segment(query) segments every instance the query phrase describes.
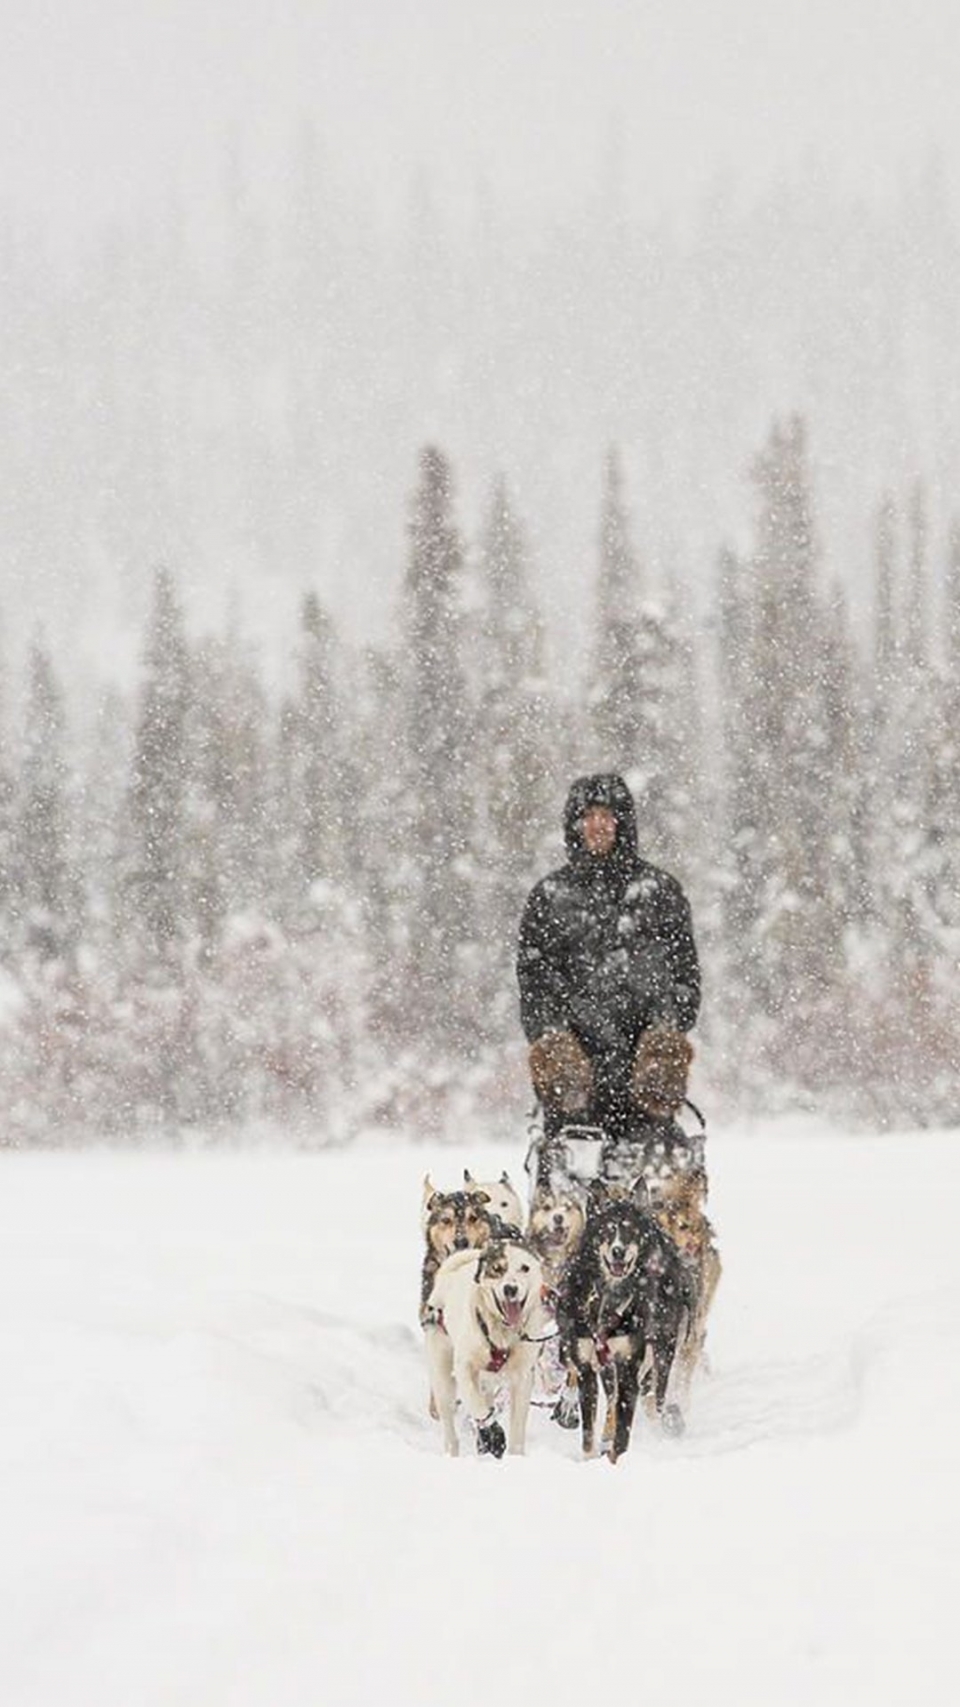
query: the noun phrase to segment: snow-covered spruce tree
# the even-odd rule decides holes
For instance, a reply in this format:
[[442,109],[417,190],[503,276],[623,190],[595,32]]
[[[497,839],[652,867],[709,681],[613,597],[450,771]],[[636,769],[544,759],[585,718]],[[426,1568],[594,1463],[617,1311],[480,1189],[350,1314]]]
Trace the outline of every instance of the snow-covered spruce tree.
[[43,958],[62,958],[76,946],[80,931],[80,893],[71,843],[64,697],[45,646],[38,640],[31,649],[20,771],[15,795],[13,862],[20,913],[19,932],[23,945]]
[[347,757],[350,740],[340,682],[342,671],[341,647],[331,619],[315,593],[308,593],[302,602],[294,682],[281,703],[272,768],[270,813],[279,857],[272,884],[276,909],[284,925],[296,930],[301,911],[308,906],[312,884],[340,884],[353,869],[356,850],[348,799]]
[[928,819],[931,849],[928,893],[943,953],[939,957],[938,974],[952,977],[960,947],[960,820],[960,521],[955,521],[950,531],[944,598],[944,644],[936,691],[936,717],[932,728],[928,790]]
[[16,900],[14,944],[19,991],[15,1022],[3,1038],[5,1117],[8,1130],[27,1139],[72,1136],[84,1118],[87,1069],[94,1040],[90,1028],[91,993],[86,989],[80,963],[80,947],[85,918],[77,863],[63,693],[44,645],[37,640],[30,653],[20,767],[13,798],[12,885]]
[[321,1120],[325,1133],[334,1119],[351,1119],[363,1071],[369,978],[357,868],[360,833],[355,818],[359,793],[356,772],[347,766],[355,735],[340,686],[343,669],[340,645],[331,621],[316,595],[310,592],[302,604],[296,690],[282,708],[279,735],[281,770],[277,820],[281,835],[281,890],[279,916],[283,926],[283,957],[275,949],[264,963],[279,1002],[268,1025],[272,1042],[266,1060],[272,1079],[269,1097],[275,1112],[310,1123]]
[[441,450],[428,446],[420,455],[420,475],[409,528],[409,555],[404,591],[406,623],[405,680],[405,724],[411,792],[411,883],[404,977],[409,1038],[424,1043],[430,1056],[456,1057],[461,1065],[476,1054],[477,1017],[474,985],[477,961],[474,911],[473,810],[469,769],[471,714],[461,653],[460,583],[463,564],[461,543],[454,520],[451,469]]
[[181,1012],[191,1034],[180,1089],[180,1112],[212,1123],[257,1112],[251,1086],[251,1066],[238,1039],[245,1016],[224,986],[224,941],[237,917],[246,921],[246,933],[255,938],[260,922],[255,912],[262,902],[270,859],[265,844],[265,700],[257,674],[235,634],[226,641],[205,637],[192,652],[184,742],[183,875],[187,917],[180,959]]
[[696,767],[696,736],[691,717],[693,694],[690,652],[681,639],[672,602],[666,597],[656,598],[643,588],[639,561],[631,540],[618,453],[611,449],[606,459],[601,517],[596,620],[587,693],[596,765],[624,773],[636,798],[642,850],[656,862],[682,875],[691,830],[692,782]]
[[930,1095],[925,1118],[955,1120],[960,1106],[960,1012],[956,988],[956,969],[960,946],[960,524],[954,523],[950,531],[944,599],[943,651],[931,683],[933,700],[926,781],[926,849],[923,890],[935,952],[931,968],[932,1027],[928,1042],[932,1058],[928,1080]]
[[957,942],[949,926],[951,796],[955,793],[950,749],[956,733],[944,727],[949,678],[937,667],[927,626],[931,601],[925,494],[917,481],[910,496],[907,575],[899,622],[898,670],[893,687],[884,755],[891,779],[888,833],[875,839],[876,883],[885,950],[883,984],[878,1015],[877,1050],[890,1080],[888,1098],[898,1113],[920,1120],[934,1118],[938,1076],[948,1085],[955,1072],[954,1007],[950,998]]
[[19,913],[15,873],[15,772],[17,765],[10,725],[5,660],[0,660],[0,926],[5,944],[11,945],[18,934],[15,912]]
[[865,781],[870,725],[870,699],[860,653],[853,637],[847,601],[841,588],[835,584],[827,593],[824,608],[823,683],[830,782],[828,864],[825,874],[829,916],[837,920],[842,935],[845,976],[843,987],[851,991],[851,1009],[843,1024],[835,1028],[830,1070],[834,1077],[851,1086],[862,1082],[870,1053],[863,987],[869,956],[864,954],[872,919],[871,818],[874,803]]
[[632,542],[623,493],[623,479],[619,453],[611,447],[605,460],[601,506],[594,640],[591,651],[586,696],[598,765],[624,773],[633,784],[642,719],[643,684],[637,630],[641,570]]
[[868,824],[870,851],[870,913],[874,928],[880,929],[882,920],[888,918],[891,870],[891,839],[897,758],[899,696],[902,685],[902,632],[898,623],[898,519],[894,499],[886,492],[877,508],[874,539],[874,598],[865,779],[873,805]]
[[366,934],[371,947],[368,1009],[371,1044],[387,1065],[384,1076],[368,1085],[371,1116],[386,1123],[401,1118],[396,1103],[398,1087],[388,1065],[401,1057],[410,1037],[407,985],[411,899],[414,892],[414,787],[411,756],[406,736],[406,677],[398,658],[391,649],[370,648],[365,651],[356,676],[352,771],[356,783],[351,816],[355,870],[355,887],[361,903]]
[[299,876],[306,890],[316,881],[340,882],[351,865],[344,792],[344,742],[343,715],[337,683],[337,642],[331,619],[314,593],[308,593],[302,605],[299,662],[299,689],[295,719],[295,739],[300,807],[296,852]]
[[130,1044],[130,1068],[127,1095],[133,1120],[174,1122],[197,1114],[196,999],[187,965],[187,947],[195,939],[196,923],[190,842],[190,710],[194,682],[182,610],[171,572],[160,568],[155,577],[153,606],[147,626],[128,804],[124,891],[127,1021]]
[[758,742],[762,724],[763,685],[756,667],[756,609],[748,567],[727,547],[720,556],[718,583],[719,684],[724,760],[724,847],[716,868],[720,918],[717,982],[720,997],[716,1016],[718,1075],[721,1085],[735,1101],[747,1090],[749,1061],[747,1039],[754,1035],[764,1011],[764,979],[760,950],[768,873],[769,815]]
[[261,906],[274,869],[267,801],[266,757],[267,701],[258,671],[235,634],[225,642],[207,639],[197,648],[192,669],[193,688],[188,721],[188,802],[191,885],[197,922],[205,955],[212,950],[224,916]]
[[190,718],[189,842],[200,951],[190,955],[187,980],[197,1046],[196,1108],[210,1121],[266,1116],[321,1143],[350,1119],[364,1025],[365,949],[359,909],[345,887],[348,862],[339,789],[342,733],[336,689],[336,646],[331,627],[314,596],[303,602],[295,692],[282,709],[275,747],[268,749],[265,699],[257,673],[236,644],[205,643],[197,655]]
[[526,538],[502,477],[494,483],[482,530],[477,560],[479,599],[472,617],[471,654],[478,674],[475,730],[477,823],[476,830],[477,892],[484,925],[476,1000],[479,1027],[498,1051],[519,1035],[514,965],[518,924],[525,897],[543,862],[547,838],[554,829],[563,755],[557,744],[557,709],[548,693],[543,658],[543,623],[530,586]]
[[159,962],[167,961],[193,927],[187,859],[188,724],[192,679],[183,615],[171,572],[161,568],[155,575],[153,606],[148,625],[140,690],[129,805],[133,854],[127,884],[134,922]]
[[104,962],[115,963],[117,944],[123,928],[124,842],[124,819],[130,778],[133,735],[131,708],[126,696],[111,686],[99,693],[85,732],[85,756],[83,784],[78,794],[76,815],[78,865],[85,892],[88,915],[86,942]]
[[[749,937],[728,947],[750,965],[746,973],[757,1010],[765,1022],[757,1041],[765,1064],[782,1083],[791,1079],[819,1090],[840,1070],[834,1059],[845,1012],[844,914],[830,875],[837,839],[847,836],[838,789],[837,723],[831,718],[827,688],[827,627],[818,584],[819,553],[814,526],[804,423],[796,416],[784,426],[776,422],[752,472],[760,503],[751,562],[744,712],[737,731],[745,749],[731,757],[741,796],[740,812],[749,815],[753,925]],[[749,832],[742,823],[736,833],[742,838]]]

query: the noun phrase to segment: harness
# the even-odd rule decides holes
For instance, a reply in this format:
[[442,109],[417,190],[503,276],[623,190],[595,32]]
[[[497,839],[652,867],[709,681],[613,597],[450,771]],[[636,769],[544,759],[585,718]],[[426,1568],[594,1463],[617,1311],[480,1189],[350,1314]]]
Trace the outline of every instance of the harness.
[[636,1332],[636,1328],[631,1330],[629,1323],[637,1302],[635,1291],[620,1305],[612,1303],[612,1314],[608,1313],[609,1290],[604,1290],[597,1299],[597,1330],[591,1335],[599,1365],[604,1368],[614,1360],[609,1341],[620,1333],[629,1334]]
[[509,1358],[512,1347],[505,1347],[498,1345],[493,1340],[486,1324],[478,1309],[475,1313],[476,1320],[487,1343],[489,1354],[489,1359],[485,1367],[488,1372],[497,1373],[502,1370]]

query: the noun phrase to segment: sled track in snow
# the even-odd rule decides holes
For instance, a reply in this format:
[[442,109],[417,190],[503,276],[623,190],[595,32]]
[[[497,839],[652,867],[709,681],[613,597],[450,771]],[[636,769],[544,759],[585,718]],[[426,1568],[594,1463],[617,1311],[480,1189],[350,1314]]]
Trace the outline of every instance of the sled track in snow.
[[[960,1353],[960,1299],[939,1295],[894,1303],[869,1321],[862,1329],[815,1355],[754,1362],[706,1373],[695,1387],[685,1436],[679,1442],[655,1437],[639,1415],[634,1449],[674,1458],[722,1454],[805,1435],[824,1435],[851,1426],[860,1414],[870,1382],[901,1381],[905,1358],[956,1356]],[[414,1449],[440,1452],[439,1431],[426,1415],[426,1375],[419,1333],[397,1322],[372,1329],[310,1311],[299,1313],[313,1350],[303,1347],[314,1370],[308,1392],[313,1424],[338,1431],[341,1425],[369,1428],[399,1436]],[[577,1436],[557,1429],[536,1407],[531,1420],[530,1452],[578,1457]]]
[[[229,1291],[208,1297],[202,1321],[174,1325],[173,1332],[136,1331],[113,1321],[88,1341],[116,1369],[109,1342],[122,1343],[128,1379],[98,1383],[87,1359],[77,1382],[78,1410],[89,1413],[87,1434],[108,1415],[125,1413],[133,1434],[182,1437],[245,1424],[255,1430],[272,1417],[303,1433],[332,1439],[368,1435],[391,1438],[416,1452],[441,1455],[439,1427],[428,1417],[426,1368],[419,1329],[397,1321],[373,1324],[266,1294]],[[960,1294],[940,1294],[892,1303],[858,1330],[812,1356],[749,1361],[705,1374],[695,1386],[685,1435],[677,1441],[657,1437],[639,1412],[632,1450],[652,1457],[695,1458],[742,1452],[759,1445],[830,1434],[854,1425],[876,1385],[902,1386],[904,1368],[960,1357]],[[528,1438],[528,1453],[578,1460],[579,1435],[556,1428],[542,1407],[533,1407]],[[78,1415],[71,1424],[75,1443]]]

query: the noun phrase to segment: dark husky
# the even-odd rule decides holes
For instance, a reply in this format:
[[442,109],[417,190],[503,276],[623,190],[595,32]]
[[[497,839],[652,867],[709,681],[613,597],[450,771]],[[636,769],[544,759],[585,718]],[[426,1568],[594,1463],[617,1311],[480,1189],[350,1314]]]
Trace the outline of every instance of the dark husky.
[[563,1356],[579,1377],[583,1455],[593,1455],[599,1379],[615,1412],[609,1456],[614,1463],[628,1448],[641,1381],[650,1413],[659,1419],[665,1432],[680,1433],[684,1424],[678,1407],[666,1403],[667,1388],[683,1326],[694,1309],[690,1283],[675,1248],[647,1211],[645,1189],[640,1184],[637,1196],[629,1197],[597,1182],[590,1190],[584,1236],[562,1279],[557,1312]]

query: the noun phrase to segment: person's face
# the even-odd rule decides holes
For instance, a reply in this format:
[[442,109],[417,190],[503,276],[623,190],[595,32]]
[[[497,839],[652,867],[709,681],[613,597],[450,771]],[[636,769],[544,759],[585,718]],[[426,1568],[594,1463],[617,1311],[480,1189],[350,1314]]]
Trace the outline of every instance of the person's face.
[[597,805],[588,808],[581,821],[581,833],[584,844],[588,852],[597,856],[604,856],[610,853],[615,845],[617,832],[617,823],[613,812],[607,807]]

